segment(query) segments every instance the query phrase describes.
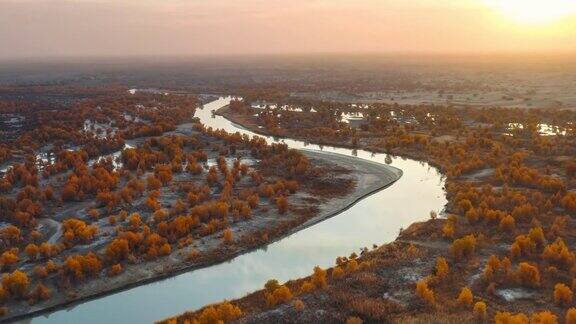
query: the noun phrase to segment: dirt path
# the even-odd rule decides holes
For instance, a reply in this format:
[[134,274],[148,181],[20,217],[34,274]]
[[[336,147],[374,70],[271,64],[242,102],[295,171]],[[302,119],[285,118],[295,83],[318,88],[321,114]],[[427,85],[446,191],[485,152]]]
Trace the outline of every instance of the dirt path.
[[55,244],[59,239],[62,235],[62,227],[61,223],[53,219],[49,218],[42,218],[38,221],[41,226],[44,226],[48,228],[47,232],[49,237],[47,241],[51,244]]

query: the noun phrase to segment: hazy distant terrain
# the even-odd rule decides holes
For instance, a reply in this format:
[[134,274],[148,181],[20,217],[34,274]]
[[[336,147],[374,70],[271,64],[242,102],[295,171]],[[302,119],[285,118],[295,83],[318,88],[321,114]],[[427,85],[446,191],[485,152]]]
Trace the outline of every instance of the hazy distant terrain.
[[[359,102],[383,102],[403,104],[419,104],[423,103],[465,105],[477,105],[538,108],[563,107],[576,107],[576,60],[570,57],[555,56],[543,57],[502,56],[488,57],[391,55],[369,56],[310,55],[306,56],[268,56],[173,58],[152,59],[148,58],[80,59],[37,62],[11,61],[0,62],[0,84],[12,86],[8,93],[15,90],[14,85],[46,85],[50,86],[71,85],[115,85],[144,88],[149,87],[204,92],[229,93],[250,91],[265,92],[269,95],[320,98],[327,100]],[[1,95],[8,95],[5,88]]]

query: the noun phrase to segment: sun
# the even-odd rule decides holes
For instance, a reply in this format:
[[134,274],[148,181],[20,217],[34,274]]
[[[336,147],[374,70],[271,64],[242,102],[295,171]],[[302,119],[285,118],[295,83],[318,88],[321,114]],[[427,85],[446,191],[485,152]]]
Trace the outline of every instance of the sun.
[[506,16],[520,23],[537,24],[552,23],[572,15],[576,14],[576,0],[484,0],[489,6],[499,11]]

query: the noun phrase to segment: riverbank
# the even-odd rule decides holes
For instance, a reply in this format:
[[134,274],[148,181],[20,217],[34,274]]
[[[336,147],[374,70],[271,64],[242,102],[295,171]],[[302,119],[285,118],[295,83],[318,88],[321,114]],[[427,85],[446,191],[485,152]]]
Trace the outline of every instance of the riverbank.
[[[273,237],[265,244],[246,246],[224,246],[220,244],[221,240],[219,236],[215,235],[202,240],[203,249],[197,245],[178,250],[166,257],[140,264],[127,264],[124,272],[117,276],[109,278],[105,277],[92,280],[70,290],[65,294],[55,294],[50,300],[33,306],[10,309],[13,311],[3,321],[12,321],[67,307],[76,305],[89,300],[173,276],[196,269],[208,267],[231,259],[239,255],[258,249],[340,213],[353,205],[367,196],[389,186],[400,178],[402,174],[401,170],[377,163],[356,158],[334,154],[305,150],[304,153],[312,160],[322,164],[333,164],[341,168],[350,170],[350,175],[355,178],[356,187],[353,191],[344,197],[335,197],[324,201],[316,214],[304,222]],[[249,227],[250,231],[265,229],[269,223],[263,222],[254,222]],[[201,250],[200,256],[190,261],[189,256],[193,249]]]
[[[351,140],[349,142],[345,142],[333,140],[334,141],[323,139],[312,139],[294,134],[280,133],[282,134],[275,134],[270,132],[265,128],[254,122],[253,118],[250,116],[242,114],[234,114],[230,109],[229,104],[214,111],[214,114],[227,119],[233,123],[236,127],[264,136],[271,136],[275,138],[286,139],[293,139],[318,145],[350,149],[351,150],[356,150],[361,149],[376,153],[388,154],[389,152],[381,148],[373,146],[361,147],[352,143]],[[416,151],[404,151],[399,155],[405,158],[409,158],[426,163],[442,171],[442,166],[434,160],[429,160],[427,156],[420,150]]]

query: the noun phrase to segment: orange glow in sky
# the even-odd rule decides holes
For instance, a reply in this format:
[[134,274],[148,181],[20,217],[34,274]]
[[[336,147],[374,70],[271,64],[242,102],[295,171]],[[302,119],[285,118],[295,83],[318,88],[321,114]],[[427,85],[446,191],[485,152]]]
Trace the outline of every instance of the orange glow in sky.
[[103,55],[107,56],[146,55],[219,55],[242,54],[349,52],[363,53],[400,52],[472,53],[487,52],[576,52],[576,0],[0,0],[0,57]]
[[484,0],[488,5],[500,11],[508,17],[521,23],[538,24],[549,23],[554,22],[560,19],[576,15],[576,1],[572,0]]

